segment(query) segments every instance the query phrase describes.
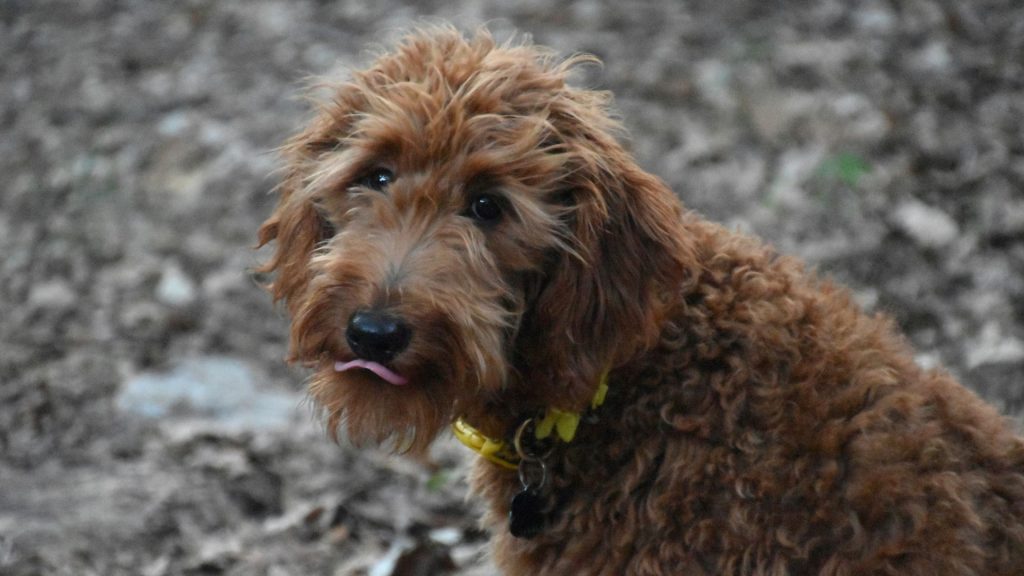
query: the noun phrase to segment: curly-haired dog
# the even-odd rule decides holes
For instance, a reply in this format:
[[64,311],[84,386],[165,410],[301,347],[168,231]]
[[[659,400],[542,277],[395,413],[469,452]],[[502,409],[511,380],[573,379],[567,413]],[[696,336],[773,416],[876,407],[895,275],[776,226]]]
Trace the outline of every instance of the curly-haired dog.
[[486,521],[494,536],[496,562],[507,574],[874,575],[1024,575],[1024,444],[998,414],[944,373],[921,370],[888,320],[860,312],[845,291],[804,271],[798,263],[686,211],[661,181],[641,170],[616,140],[606,94],[570,87],[565,78],[581,56],[563,61],[530,44],[496,44],[485,31],[467,38],[448,28],[414,32],[370,67],[337,86],[312,123],[286,146],[287,170],[277,209],[260,230],[260,243],[277,242],[264,271],[277,273],[271,289],[292,314],[291,358],[316,368],[310,389],[333,431],[342,426],[354,442],[390,443],[395,449],[421,451],[455,420],[458,435],[481,450],[472,485],[490,503]]

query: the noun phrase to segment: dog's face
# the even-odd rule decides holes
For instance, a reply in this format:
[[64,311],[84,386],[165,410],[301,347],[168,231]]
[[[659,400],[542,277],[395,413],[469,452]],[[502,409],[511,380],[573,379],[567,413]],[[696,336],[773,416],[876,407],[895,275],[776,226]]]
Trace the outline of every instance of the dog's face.
[[674,230],[680,207],[658,182],[638,170],[612,137],[603,94],[569,88],[564,81],[572,62],[558,62],[537,47],[496,45],[484,32],[469,40],[448,29],[410,35],[396,50],[338,87],[310,126],[286,146],[288,168],[277,209],[260,230],[261,243],[277,240],[276,253],[263,269],[277,273],[271,289],[292,314],[291,357],[315,367],[310,393],[327,414],[331,432],[343,423],[353,441],[394,442],[394,447],[421,450],[457,415],[500,433],[503,419],[551,405],[573,409],[589,399],[598,374],[650,337],[659,293],[681,278],[684,247]]

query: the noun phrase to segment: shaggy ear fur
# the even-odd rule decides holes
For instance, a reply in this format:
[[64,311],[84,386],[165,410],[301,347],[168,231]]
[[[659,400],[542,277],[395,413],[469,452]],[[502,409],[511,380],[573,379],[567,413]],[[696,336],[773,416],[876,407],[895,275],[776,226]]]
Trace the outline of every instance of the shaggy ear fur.
[[567,242],[574,250],[554,252],[535,288],[517,347],[525,384],[543,383],[543,401],[565,409],[583,410],[590,402],[601,373],[622,364],[655,341],[661,325],[665,296],[680,291],[686,275],[686,262],[694,262],[693,251],[682,232],[683,209],[680,202],[662,182],[642,171],[613,137],[617,125],[606,114],[604,93],[569,91],[565,101],[552,104],[551,119],[565,145],[568,160],[566,186],[568,205]]
[[287,188],[281,191],[282,196],[277,209],[259,229],[259,247],[277,239],[274,255],[256,270],[261,273],[276,273],[275,279],[268,287],[272,293],[275,301],[285,300],[291,310],[297,301],[296,296],[301,293],[308,282],[308,261],[319,239],[322,235],[321,225],[314,208],[308,205],[290,205],[298,203],[288,201],[294,192]]
[[309,261],[318,244],[328,236],[326,223],[304,193],[312,164],[320,154],[335,147],[338,138],[330,134],[342,134],[338,116],[321,113],[307,129],[291,138],[282,149],[286,164],[286,173],[279,190],[279,200],[274,212],[259,228],[257,248],[276,240],[274,253],[268,261],[257,268],[257,272],[265,274],[276,273],[274,280],[268,287],[276,301],[284,300],[293,316],[310,279]]

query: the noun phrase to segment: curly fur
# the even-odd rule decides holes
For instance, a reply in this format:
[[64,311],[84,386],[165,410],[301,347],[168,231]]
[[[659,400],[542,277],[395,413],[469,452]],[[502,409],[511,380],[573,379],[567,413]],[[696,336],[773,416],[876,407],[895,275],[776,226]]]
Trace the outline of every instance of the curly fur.
[[[1024,575],[1024,443],[995,411],[944,373],[921,370],[886,318],[862,314],[844,290],[809,273],[798,263],[687,211],[660,181],[641,170],[617,141],[606,94],[570,87],[566,77],[585,57],[562,60],[528,43],[499,45],[483,30],[468,39],[448,27],[416,31],[332,93],[310,125],[285,146],[287,169],[277,209],[260,230],[260,244],[276,241],[276,252],[262,270],[277,273],[271,289],[292,314],[291,359],[314,367],[310,393],[326,413],[329,431],[345,428],[349,439],[421,451],[458,415],[494,437],[508,437],[519,423],[549,407],[585,411],[601,372],[611,366],[609,399],[586,419],[573,443],[555,445],[547,458],[550,523],[536,539],[516,540],[505,528],[509,500],[520,488],[515,473],[480,460],[472,487],[491,504],[485,522],[493,532],[496,562],[507,574],[910,575]],[[368,371],[334,372],[333,362],[355,357],[344,338],[346,318],[364,308],[386,309],[414,327],[412,341],[391,366],[411,380],[408,386],[389,386]],[[505,215],[491,226],[466,216],[467,204],[482,190],[501,197]],[[358,186],[360,176],[378,165],[392,170],[396,178],[384,192]]]

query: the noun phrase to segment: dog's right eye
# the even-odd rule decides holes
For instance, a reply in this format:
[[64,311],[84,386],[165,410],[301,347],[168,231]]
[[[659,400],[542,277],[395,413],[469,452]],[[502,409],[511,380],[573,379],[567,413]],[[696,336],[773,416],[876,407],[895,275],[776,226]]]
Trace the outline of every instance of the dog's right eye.
[[383,191],[391,184],[394,179],[394,173],[385,168],[375,168],[364,175],[357,181],[357,185],[377,191]]
[[489,194],[481,194],[473,198],[467,213],[475,220],[482,223],[491,223],[497,221],[502,215],[502,208],[499,201],[496,197]]

